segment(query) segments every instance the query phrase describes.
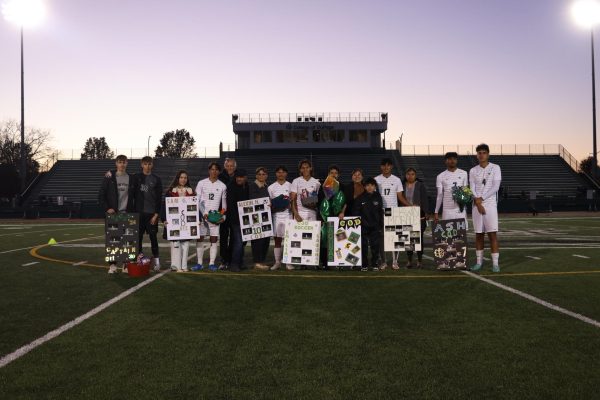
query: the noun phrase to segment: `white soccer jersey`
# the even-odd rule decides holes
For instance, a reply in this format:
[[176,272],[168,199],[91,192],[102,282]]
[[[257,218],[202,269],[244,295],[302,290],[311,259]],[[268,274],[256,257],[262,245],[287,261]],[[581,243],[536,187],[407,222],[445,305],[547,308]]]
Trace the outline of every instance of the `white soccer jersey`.
[[493,205],[497,204],[498,198],[498,193],[502,177],[501,176],[501,169],[497,164],[490,163],[484,168],[478,165],[472,168],[469,172],[469,178],[470,186],[473,192],[473,197],[477,198],[481,197],[485,205]]
[[316,220],[316,209],[305,208],[302,204],[302,199],[305,199],[309,197],[317,197],[320,186],[320,182],[312,176],[308,181],[301,176],[293,180],[290,186],[290,193],[297,193],[297,207],[299,215],[303,219]]
[[[271,200],[281,195],[289,197],[290,193],[291,183],[286,181],[283,185],[277,182],[274,183],[269,186],[268,189],[269,196]],[[273,213],[273,217],[279,219],[289,219],[291,215],[291,211],[289,209],[287,210],[278,211]]]
[[378,190],[381,195],[383,200],[383,204],[384,208],[398,207],[398,197],[397,193],[403,192],[403,186],[401,180],[396,176],[392,174],[387,178],[381,174],[374,178],[376,179]]
[[468,181],[467,172],[461,169],[457,169],[453,172],[446,170],[438,175],[436,179],[437,197],[435,213],[439,213],[440,206],[443,206],[443,219],[452,219],[466,217],[466,206],[461,214],[459,206],[453,199],[452,190],[454,186],[462,187],[468,185]]
[[211,211],[219,211],[222,209],[226,209],[226,185],[219,180],[212,182],[207,178],[197,182],[196,191],[198,197],[199,209],[202,215],[207,214]]

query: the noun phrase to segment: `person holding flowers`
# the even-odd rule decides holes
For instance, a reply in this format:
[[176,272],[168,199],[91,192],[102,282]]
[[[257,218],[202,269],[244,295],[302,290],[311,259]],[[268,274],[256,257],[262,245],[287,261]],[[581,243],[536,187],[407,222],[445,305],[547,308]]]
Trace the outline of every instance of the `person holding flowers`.
[[464,219],[467,224],[466,205],[471,202],[471,190],[468,185],[468,179],[467,172],[458,168],[458,154],[455,152],[447,152],[445,155],[446,170],[439,174],[436,179],[437,196],[434,214],[434,222],[438,223],[440,207],[442,210],[442,220]]

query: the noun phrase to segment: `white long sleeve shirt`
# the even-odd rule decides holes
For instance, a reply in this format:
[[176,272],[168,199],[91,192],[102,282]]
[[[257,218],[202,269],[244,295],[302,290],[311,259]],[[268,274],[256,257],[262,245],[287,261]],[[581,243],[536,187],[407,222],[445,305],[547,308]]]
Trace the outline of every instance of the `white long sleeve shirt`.
[[497,203],[498,199],[498,193],[502,179],[500,167],[497,164],[490,163],[484,168],[478,165],[472,168],[469,172],[469,179],[470,185],[474,198],[482,198],[484,203]]

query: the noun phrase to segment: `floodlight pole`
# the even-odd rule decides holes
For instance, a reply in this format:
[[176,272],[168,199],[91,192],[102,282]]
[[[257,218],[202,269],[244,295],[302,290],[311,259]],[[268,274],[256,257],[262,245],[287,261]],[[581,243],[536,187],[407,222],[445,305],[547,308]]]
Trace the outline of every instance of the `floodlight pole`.
[[593,27],[590,29],[591,33],[591,52],[592,74],[592,95],[593,117],[593,141],[592,164],[592,177],[598,180],[597,172],[598,166],[597,159],[596,118],[596,105],[595,82],[595,73],[594,40],[594,31]]
[[21,25],[20,33],[21,67],[21,123],[20,127],[21,133],[21,141],[20,145],[21,163],[20,161],[21,167],[21,185],[20,192],[21,194],[25,191],[27,179],[26,177],[27,169],[26,151],[25,140],[25,123],[24,100],[24,62],[23,39],[23,25]]

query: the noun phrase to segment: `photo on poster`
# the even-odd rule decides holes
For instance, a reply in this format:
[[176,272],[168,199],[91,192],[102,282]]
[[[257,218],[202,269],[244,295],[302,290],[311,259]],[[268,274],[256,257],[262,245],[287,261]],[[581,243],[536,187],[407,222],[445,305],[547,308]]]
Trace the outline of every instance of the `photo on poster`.
[[246,206],[248,207],[243,207],[243,213],[249,214],[254,212],[254,208],[251,206]]
[[186,218],[186,222],[196,222],[197,220],[195,215],[188,215]]
[[260,223],[259,216],[258,214],[252,214],[252,224],[255,225],[253,224],[258,224]]
[[[248,215],[244,215],[242,218],[242,222],[244,226],[250,225],[250,216]],[[250,231],[251,233],[251,230]]]
[[265,209],[265,205],[263,204],[257,204],[256,206],[255,204],[254,211],[258,212],[259,211],[264,211]]
[[357,244],[360,238],[360,234],[355,231],[353,233],[352,231],[349,237],[348,236],[348,241],[352,243]]
[[180,235],[180,231],[178,230],[171,230],[170,232],[170,236],[173,237],[179,237]]
[[343,241],[347,239],[347,236],[345,231],[341,229],[338,229],[336,232],[336,237],[337,241]]
[[302,235],[302,239],[305,240],[312,240],[313,235],[311,234],[313,233],[307,232],[303,232]]
[[302,256],[311,256],[312,254],[312,250],[310,249],[303,249],[302,252]]
[[169,207],[168,209],[168,213],[171,214],[179,214],[179,208],[177,207]]
[[359,258],[351,254],[348,254],[345,259],[345,261],[346,261],[352,265],[352,266],[356,266],[360,260]]
[[264,212],[261,214],[262,222],[266,222],[270,220],[270,216],[268,212]]
[[171,225],[179,225],[179,219],[172,219],[171,221]]
[[190,236],[196,236],[198,233],[198,227],[196,226],[191,226],[190,229]]
[[301,248],[301,242],[299,241],[292,241],[291,243],[291,247],[294,248]]
[[262,232],[268,232],[272,230],[272,226],[270,225],[263,225],[262,228]]
[[245,235],[251,235],[252,233],[252,228],[245,228],[242,230],[242,234]]
[[196,212],[197,210],[197,205],[195,204],[189,204],[191,205],[187,205],[187,211],[190,212]]
[[302,262],[302,258],[300,257],[292,257],[291,259],[291,263],[296,264],[300,264]]

